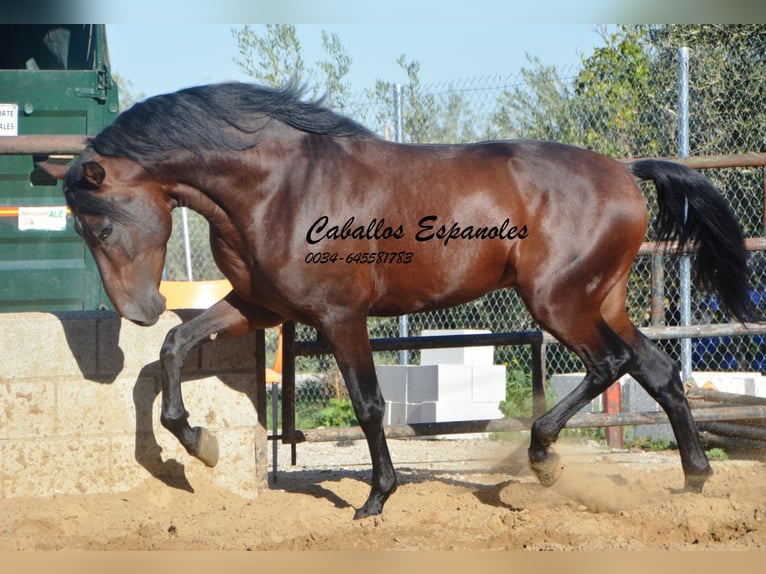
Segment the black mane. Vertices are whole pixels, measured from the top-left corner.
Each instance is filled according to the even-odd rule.
[[[102,155],[126,157],[142,164],[167,159],[179,151],[187,151],[198,154],[206,150],[238,151],[256,146],[260,140],[260,131],[272,119],[285,123],[299,130],[315,134],[341,137],[372,134],[367,129],[352,120],[323,107],[320,102],[301,101],[304,90],[291,83],[280,89],[272,89],[250,84],[232,82],[199,86],[164,95],[156,96],[136,104],[121,114],[91,141],[93,148]]]

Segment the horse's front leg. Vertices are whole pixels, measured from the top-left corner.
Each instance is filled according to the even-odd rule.
[[[365,435],[371,456],[372,470],[371,491],[364,505],[355,512],[355,519],[379,514],[390,495],[396,490],[397,481],[383,429],[383,422],[385,403],[377,380],[365,317],[337,320],[330,325],[324,325],[322,331],[332,346],[333,352],[349,392],[357,419]]]
[[[197,317],[170,330],[167,335],[161,349],[160,358],[162,373],[162,391],[161,424],[174,435],[191,455],[199,459],[208,466],[215,466],[218,460],[218,447],[216,437],[203,427],[191,427],[188,422],[189,415],[184,406],[181,389],[181,369],[190,351],[196,346],[214,334],[225,336],[243,335],[256,329],[275,326],[282,322],[282,318],[262,308],[245,303],[231,292],[228,296]]]

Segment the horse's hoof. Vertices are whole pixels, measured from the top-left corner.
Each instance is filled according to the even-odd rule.
[[[207,467],[214,467],[217,463],[219,459],[219,453],[218,442],[214,434],[201,427],[195,428],[197,436],[196,453],[194,456],[203,462]]]
[[[712,474],[712,471],[693,475],[686,475],[685,478],[684,492],[694,493],[698,494],[702,492],[705,483]]]
[[[550,487],[558,480],[564,467],[561,463],[560,456],[556,453],[548,453],[543,460],[534,462],[530,461],[530,467],[536,476],[541,485],[545,487]]]
[[[381,493],[372,492],[363,506],[355,511],[354,520],[359,520],[371,516],[376,516],[382,513],[383,507],[388,498],[396,491],[397,487],[396,483],[385,492]]]

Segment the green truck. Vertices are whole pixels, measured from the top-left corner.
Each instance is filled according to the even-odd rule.
[[[70,162],[81,144],[69,145],[63,154],[57,139],[78,142],[97,133],[114,120],[119,111],[118,91],[111,75],[104,25],[2,25],[0,29],[0,312],[95,310],[109,307],[95,264],[84,243],[74,231],[72,217],[67,211],[60,184],[35,167],[43,159],[66,163]]]

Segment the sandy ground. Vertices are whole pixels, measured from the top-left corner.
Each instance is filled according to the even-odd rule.
[[[289,447],[280,445],[278,481],[254,500],[244,499],[202,480],[193,481],[193,492],[175,489],[149,476],[141,486],[127,493],[0,500],[0,550],[568,550],[766,550],[766,458],[763,454],[713,463],[715,473],[701,495],[678,492],[684,480],[677,452],[612,451],[583,441],[564,442],[557,447],[567,465],[557,485],[541,488],[525,467],[526,444],[497,441],[475,436],[449,439],[391,440],[390,444],[401,486],[388,502],[381,516],[354,521],[354,508],[362,505],[368,492],[369,466],[366,446],[359,441],[342,446],[331,443],[297,445],[298,465],[290,465]]]

